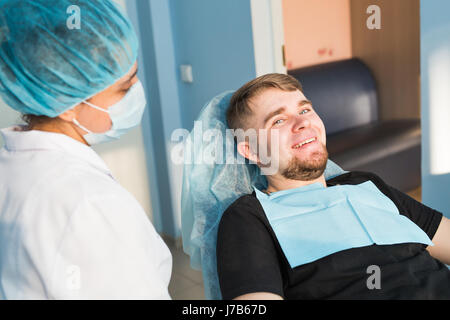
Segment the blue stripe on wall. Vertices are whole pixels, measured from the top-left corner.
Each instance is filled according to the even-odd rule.
[[[143,75],[142,80],[145,86],[148,100],[148,106],[143,121],[142,126],[147,157],[147,166],[149,170],[150,185],[151,191],[151,199],[155,229],[159,232],[176,238],[177,234],[174,221],[170,190],[168,162],[166,151],[166,141],[164,133],[163,118],[163,109],[161,93],[161,86],[165,83],[159,79],[158,70],[161,69],[161,61],[158,61],[158,51],[163,49],[155,46],[154,33],[162,30],[154,30],[150,1],[140,1],[127,1],[130,17],[138,27],[141,43],[141,56],[139,57],[140,71]]]

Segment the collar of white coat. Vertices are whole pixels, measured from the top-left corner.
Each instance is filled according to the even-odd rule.
[[[5,142],[5,149],[9,151],[28,151],[51,150],[55,150],[69,154],[82,160],[99,169],[114,178],[106,164],[92,148],[70,137],[63,134],[41,131],[36,130],[24,131],[22,126],[15,126],[0,130]]]

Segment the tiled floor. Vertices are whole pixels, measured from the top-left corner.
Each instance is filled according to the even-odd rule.
[[[205,300],[204,290],[201,272],[191,269],[190,264],[189,257],[184,253],[182,249],[173,244],[169,241],[166,241],[172,253],[173,259],[173,269],[171,281],[169,287],[169,292],[173,300]],[[408,192],[408,195],[421,202],[421,188]]]

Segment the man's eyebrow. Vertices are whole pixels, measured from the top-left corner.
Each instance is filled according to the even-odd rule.
[[[307,100],[303,100],[299,102],[299,107],[301,107],[305,105],[312,105],[312,102],[306,99]]]

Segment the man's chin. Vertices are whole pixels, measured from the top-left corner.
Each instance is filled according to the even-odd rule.
[[[320,177],[325,171],[328,159],[328,153],[325,148],[325,152],[319,152],[315,153],[311,156],[314,159],[302,160],[296,157],[290,160],[287,167],[282,172],[282,176],[288,179],[292,180],[309,181],[314,180]]]

